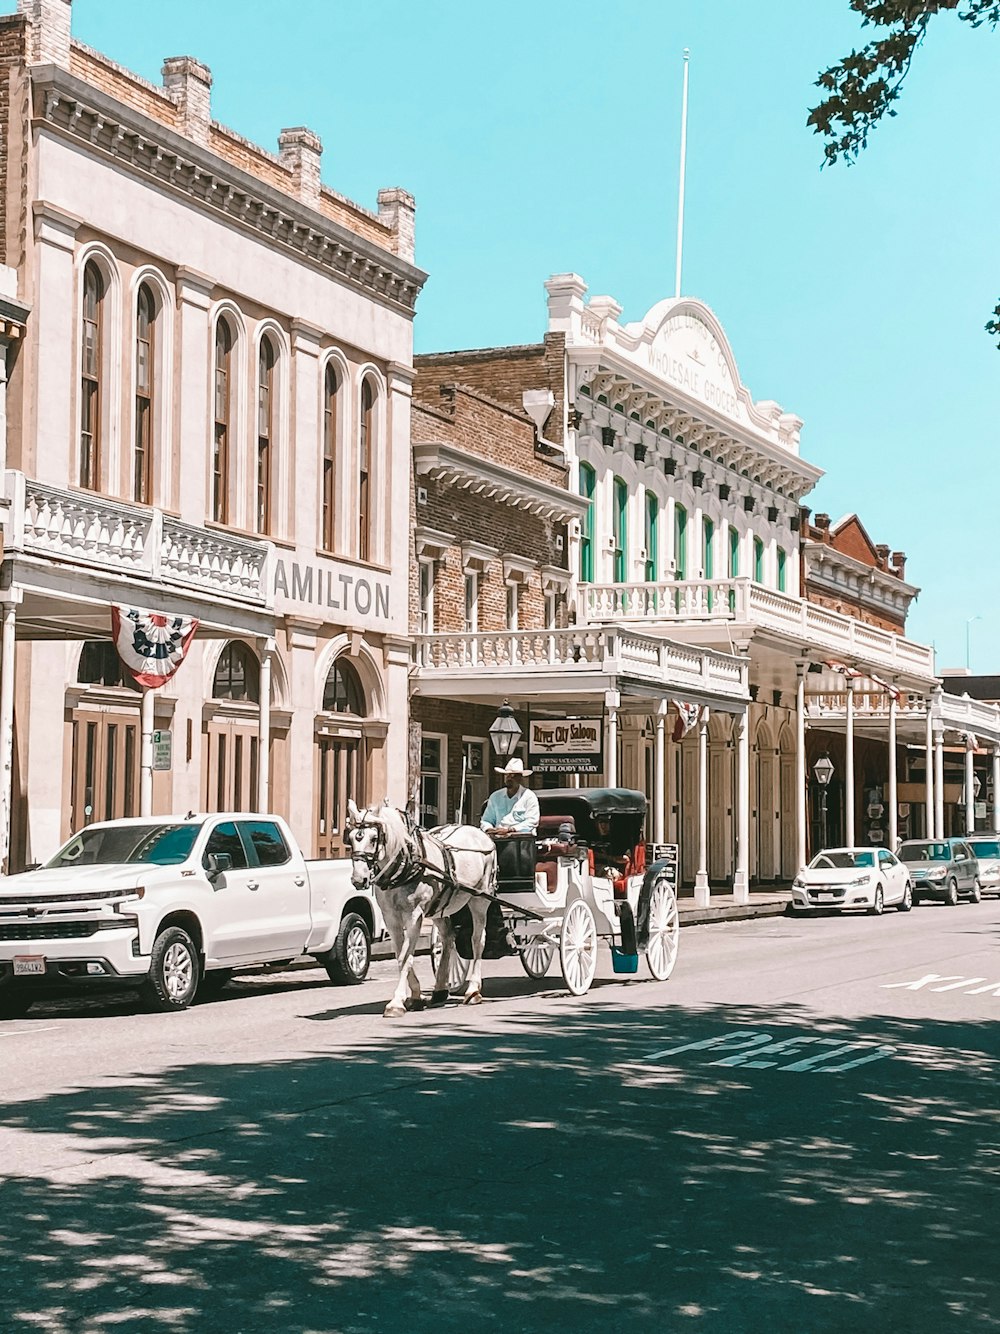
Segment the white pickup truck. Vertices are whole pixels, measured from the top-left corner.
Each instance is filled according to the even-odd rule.
[[[303,954],[313,954],[336,983],[360,983],[368,973],[371,940],[385,931],[373,894],[353,888],[350,860],[306,861],[287,825],[275,816],[244,813],[127,819],[92,824],[73,836],[45,866],[0,880],[0,1018],[23,1016],[34,1000],[67,989],[107,986],[137,986],[153,1010],[178,1011],[224,985],[235,969],[287,962]]]

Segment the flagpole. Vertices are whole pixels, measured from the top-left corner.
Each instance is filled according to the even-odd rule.
[[[683,59],[682,111],[681,126],[678,207],[676,253],[675,297],[679,298],[681,294],[684,205],[686,166],[686,147],[689,63],[690,51],[684,47]]]

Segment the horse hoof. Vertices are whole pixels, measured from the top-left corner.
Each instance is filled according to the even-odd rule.
[[[404,1003],[405,1011],[410,1012],[423,1010],[425,1006],[423,998],[419,997],[408,997]]]
[[[390,1018],[402,1017],[406,1014],[406,1010],[405,1006],[401,1006],[389,1004],[384,1008],[383,1017]]]
[[[449,998],[449,992],[446,990],[436,990],[432,992],[429,1001],[430,1007],[436,1007],[445,1005]]]
[[[466,996],[463,1003],[466,1005],[475,1005],[483,1003],[483,996],[481,991],[478,990],[471,993]]]

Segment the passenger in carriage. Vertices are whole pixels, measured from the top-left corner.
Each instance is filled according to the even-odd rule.
[[[534,793],[521,781],[533,771],[524,768],[522,759],[516,757],[509,759],[505,767],[494,770],[504,778],[504,785],[491,794],[482,815],[481,828],[495,837],[505,837],[514,833],[536,834],[539,818],[539,803]]]
[[[590,844],[593,854],[595,872],[599,874],[603,871],[615,878],[625,873],[630,865],[628,856],[615,853],[611,839],[611,817],[605,813],[595,813],[593,817],[594,823],[594,835]]]

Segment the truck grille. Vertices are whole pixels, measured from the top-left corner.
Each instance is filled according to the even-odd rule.
[[[95,934],[99,929],[98,922],[62,922],[48,921],[44,922],[17,924],[0,924],[0,942],[48,939],[65,939],[86,938]]]

